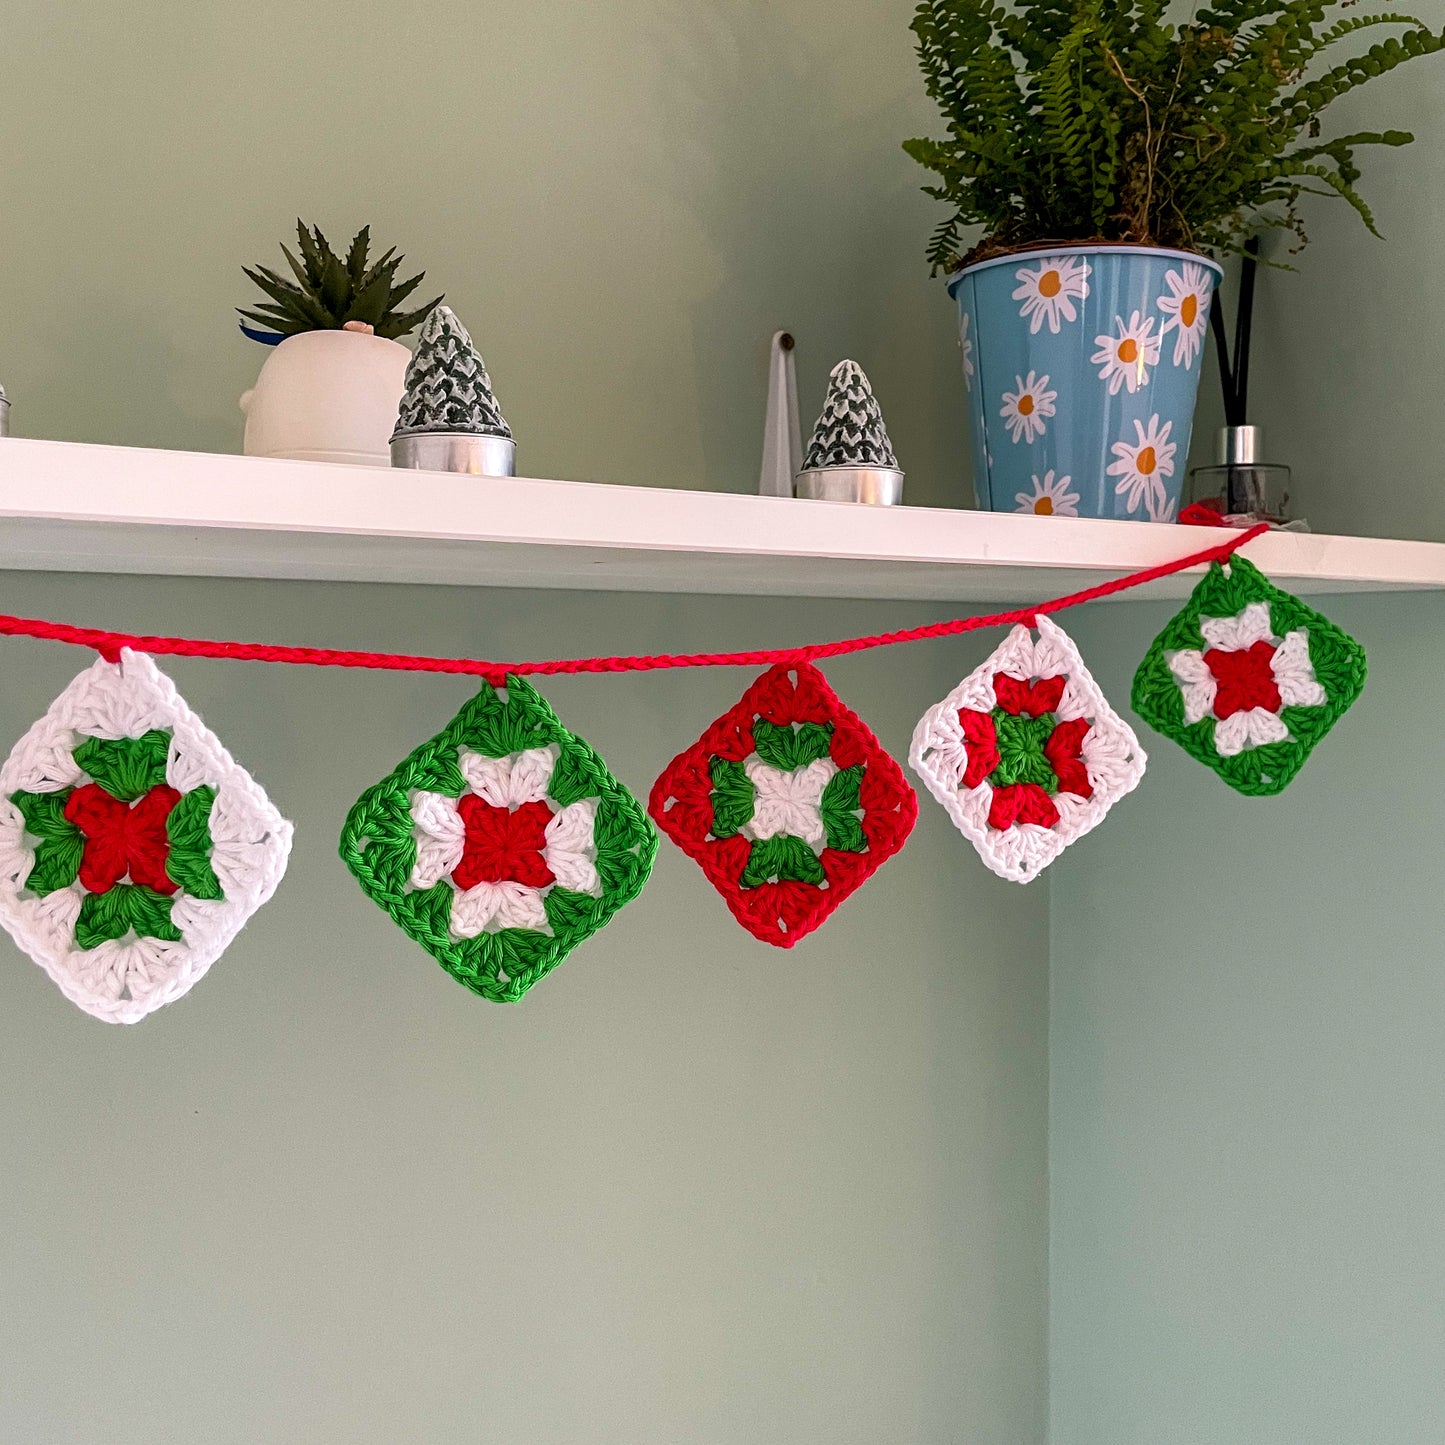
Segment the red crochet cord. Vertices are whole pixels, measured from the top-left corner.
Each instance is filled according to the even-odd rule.
[[[499,686],[507,676],[627,672],[702,666],[789,666],[891,645],[945,637],[982,629],[1023,623],[1032,625],[1039,615],[1062,611],[1196,566],[1220,561],[1269,528],[1262,522],[1233,536],[1229,541],[1035,606],[984,616],[956,619],[892,632],[794,648],[722,653],[593,657],[508,663],[466,658],[446,658],[132,634],[0,614],[0,635],[25,636],[92,648],[110,661],[118,661],[122,648],[160,655],[479,676]]]

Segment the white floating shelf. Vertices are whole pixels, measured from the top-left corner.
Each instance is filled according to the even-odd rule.
[[[8,438],[0,441],[0,567],[21,570],[396,582],[732,595],[748,594],[1021,603],[1058,596],[1207,546],[1215,535],[1205,529],[906,507],[883,509],[746,495],[527,479],[499,479]],[[1251,542],[1248,554],[1280,585],[1304,594],[1445,588],[1445,544],[1281,532]],[[1186,573],[1126,593],[1134,598],[1183,596],[1193,584]]]

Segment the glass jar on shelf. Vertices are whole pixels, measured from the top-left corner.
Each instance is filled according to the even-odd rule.
[[[1256,426],[1225,426],[1219,433],[1218,464],[1195,468],[1190,473],[1191,501],[1225,517],[1246,518],[1282,526],[1290,522],[1291,486],[1291,468],[1263,461],[1262,429]]]

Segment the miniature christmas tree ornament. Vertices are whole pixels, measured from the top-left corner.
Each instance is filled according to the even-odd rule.
[[[270,898],[285,871],[293,829],[145,654],[122,650],[117,661],[99,660],[73,681],[15,747],[0,770],[0,923],[76,1005],[103,1021],[131,1024],[187,992],[206,972],[256,910]]]
[[[1316,746],[1363,691],[1367,659],[1359,643],[1299,599],[1272,586],[1254,565],[1236,555],[1225,564],[1214,562],[1183,608],[1154,641],[1135,675],[1132,701],[1140,716],[1243,794],[1259,796],[1277,794],[1291,781]]]
[[[764,942],[789,948],[817,927],[903,845],[916,820],[917,799],[897,763],[884,752],[876,737],[840,700],[814,666],[773,666],[688,749],[674,759],[653,787],[648,810],[661,829],[699,865],[741,925]]]
[[[356,802],[344,826],[340,854],[368,896],[463,985],[492,1002],[514,1002],[641,891],[654,861],[658,837],[639,804],[586,743],[565,729],[545,701],[525,681],[510,676],[502,690],[485,684],[441,733],[415,750]]]
[[[406,374],[406,386],[390,448],[393,467],[494,476],[514,476],[515,447],[511,432],[496,401],[484,362],[465,328],[450,308],[440,304],[428,316]]]
[[[823,407],[795,483],[795,496],[813,499],[892,505],[902,500],[904,473],[899,470],[879,407],[864,373],[855,361],[843,360],[833,369]]]
[[[1132,730],[1105,699],[1069,637],[1045,615],[1037,618],[1037,641],[1027,626],[1017,625],[996,651],[919,720],[912,743],[909,763],[991,871],[1010,881],[1029,883],[1070,844],[1097,826],[1115,803],[1139,783],[1147,758]]]

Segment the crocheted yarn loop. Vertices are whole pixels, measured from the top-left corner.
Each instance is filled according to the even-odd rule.
[[[342,832],[340,854],[366,894],[464,986],[492,1002],[514,1002],[642,891],[656,856],[657,836],[641,807],[588,744],[567,730],[539,694],[521,678],[509,677],[504,689],[485,684],[443,731],[416,749],[353,805]]]
[[[713,722],[698,741],[671,762],[652,788],[648,810],[660,829],[697,863],[742,926],[760,940],[787,949],[814,930],[903,845],[916,820],[917,800],[896,762],[884,752],[875,735],[838,698],[815,667],[776,665],[758,678],[734,707]]]
[[[1241,793],[1254,797],[1277,794],[1292,781],[1315,747],[1359,696],[1367,678],[1366,654],[1358,642],[1298,598],[1273,586],[1253,564],[1236,555],[1226,563],[1214,562],[1185,605],[1152,643],[1135,675],[1131,700],[1138,715]]]

